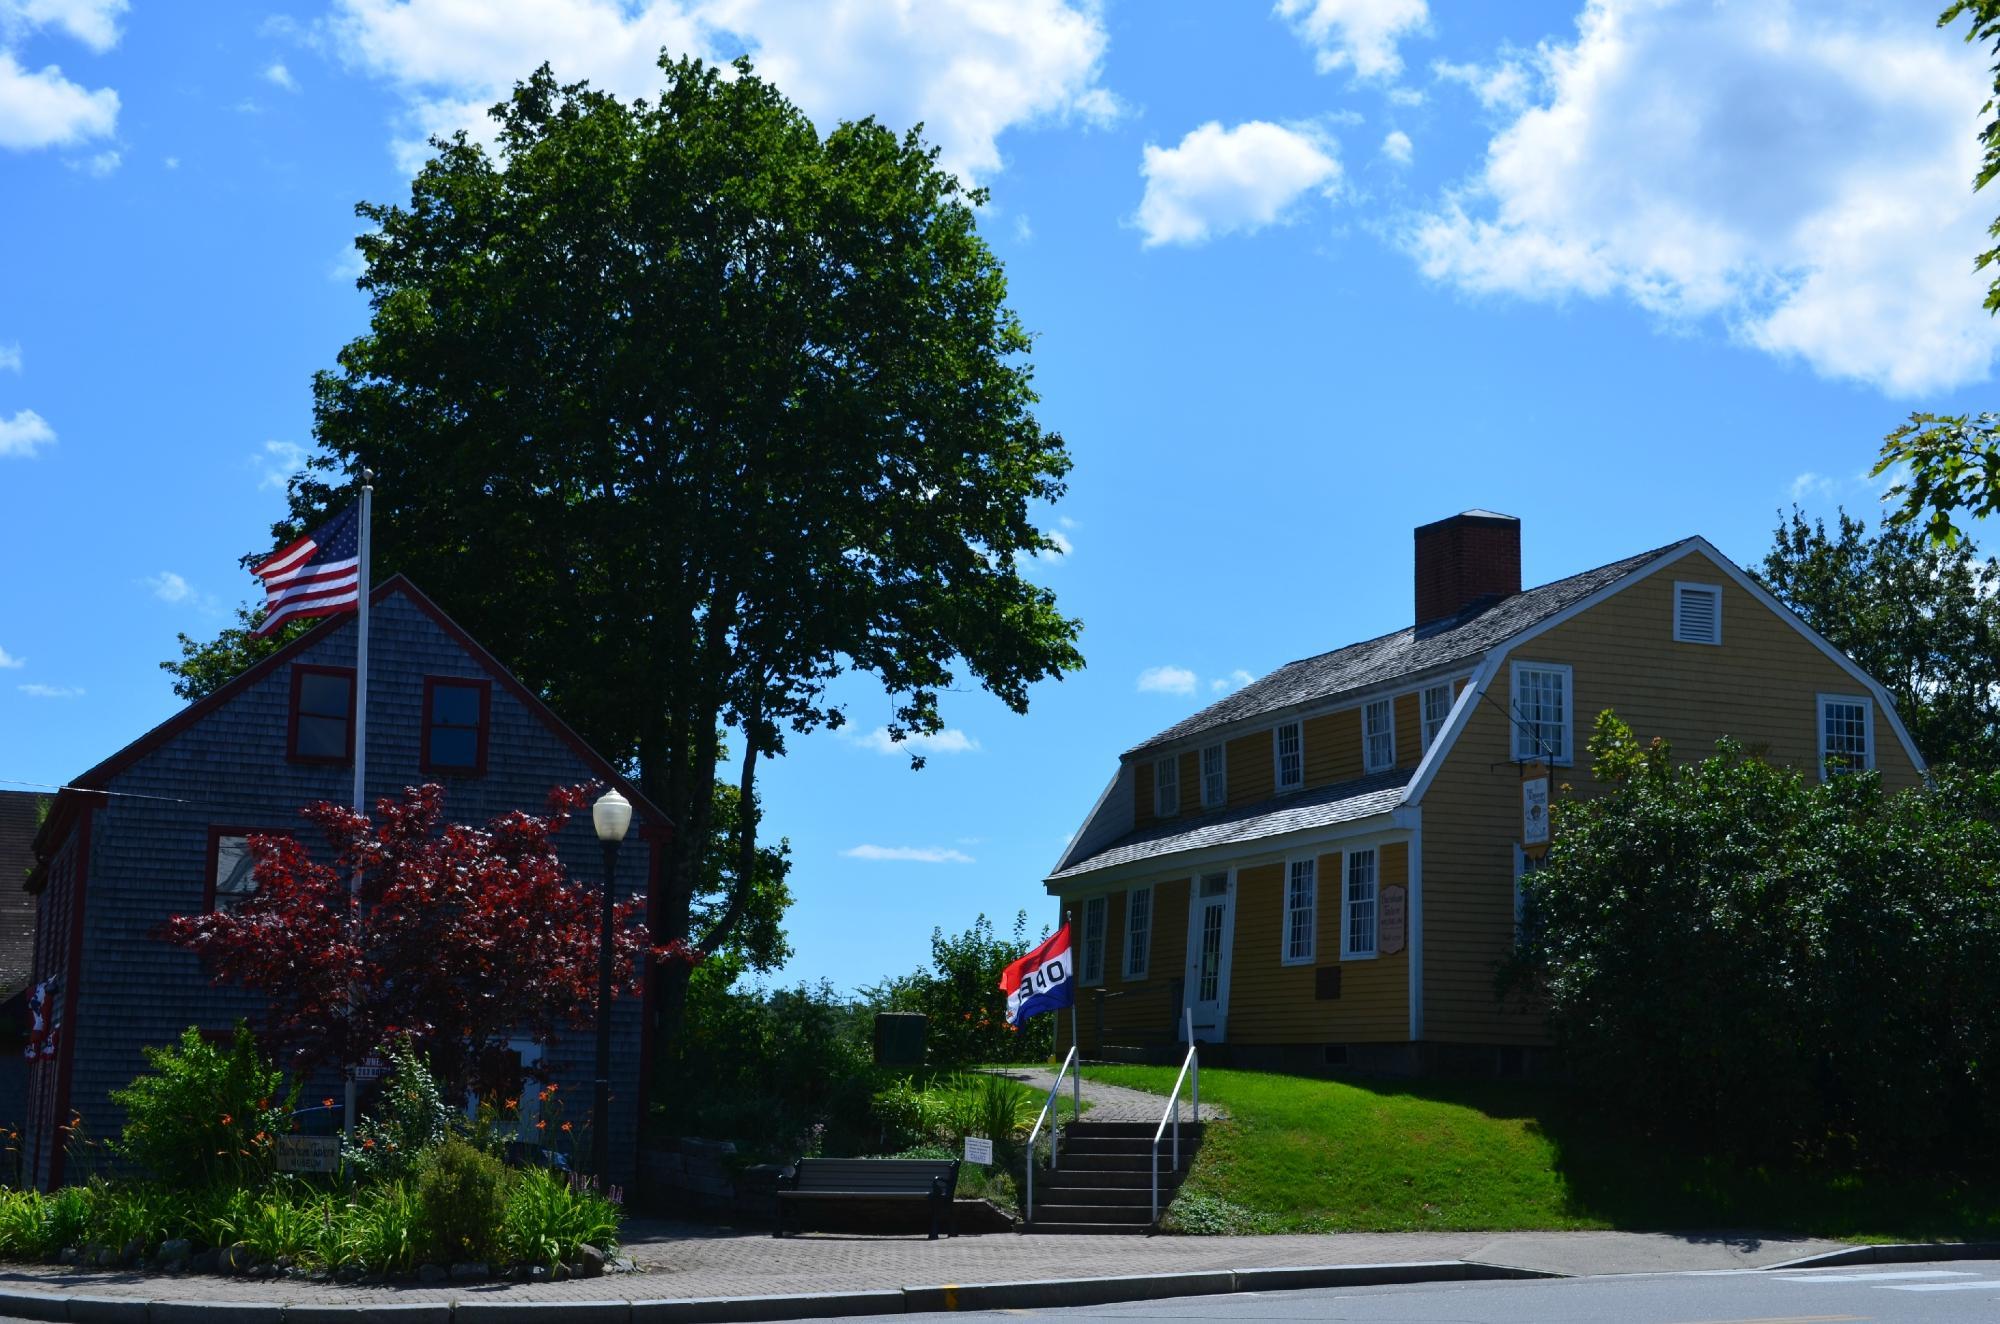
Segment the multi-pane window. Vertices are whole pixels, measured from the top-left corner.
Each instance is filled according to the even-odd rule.
[[[1316,919],[1316,860],[1309,857],[1288,862],[1285,903],[1283,960],[1285,964],[1311,963],[1315,955]]]
[[[248,838],[242,835],[220,835],[215,839],[212,883],[212,909],[224,911],[233,910],[256,891],[252,857],[248,847]]]
[[[1364,771],[1371,773],[1392,768],[1395,763],[1395,739],[1392,701],[1388,697],[1367,703],[1364,709],[1365,738],[1364,743]]]
[[[1277,726],[1274,731],[1275,775],[1277,790],[1295,789],[1303,785],[1302,725],[1293,721]]]
[[[426,678],[424,771],[445,771],[478,774],[485,768],[490,687],[485,681]]]
[[[354,670],[295,664],[292,675],[290,757],[297,761],[326,762],[345,762],[353,757]]]
[[[1821,765],[1827,776],[1872,767],[1871,728],[1871,708],[1867,698],[1822,695],[1819,700]]]
[[[1348,852],[1347,868],[1343,957],[1373,957],[1377,950],[1377,852],[1373,849]]]
[[[1142,887],[1128,891],[1126,911],[1127,924],[1124,975],[1127,980],[1143,979],[1147,976],[1152,912],[1152,887]]]
[[[1166,817],[1177,814],[1179,810],[1178,756],[1169,756],[1156,761],[1154,767],[1154,811],[1157,816]]]
[[[1449,682],[1428,687],[1422,692],[1422,724],[1424,749],[1428,749],[1440,733],[1449,717],[1454,701],[1453,686]]]
[[[1203,806],[1209,808],[1220,807],[1226,803],[1226,764],[1225,747],[1219,743],[1203,748],[1200,755],[1201,795]]]
[[[1569,667],[1556,665],[1521,663],[1514,666],[1514,702],[1515,756],[1519,760],[1544,759],[1559,763],[1570,762]]]
[[[1081,966],[1081,977],[1085,984],[1101,984],[1103,980],[1108,898],[1100,896],[1088,898],[1084,903]]]
[[[1222,930],[1226,904],[1212,904],[1215,898],[1226,898],[1228,891],[1228,874],[1205,875],[1200,881],[1199,896],[1205,904],[1200,907],[1201,931],[1197,948],[1197,1000],[1206,1003],[1216,1003],[1220,992],[1219,975],[1222,947]]]

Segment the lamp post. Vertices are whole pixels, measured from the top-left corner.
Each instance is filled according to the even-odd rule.
[[[591,1172],[601,1190],[608,1188],[610,1017],[615,880],[618,851],[631,823],[632,805],[615,789],[610,789],[592,807],[592,821],[605,855],[601,891],[601,921],[598,993],[596,1007],[596,1050],[592,1136]]]

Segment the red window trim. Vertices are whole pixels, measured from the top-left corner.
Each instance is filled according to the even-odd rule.
[[[449,676],[425,676],[424,681],[420,743],[420,770],[425,773],[437,772],[457,776],[482,777],[486,774],[488,761],[492,682],[484,678]],[[439,764],[432,761],[430,741],[433,717],[433,694],[438,687],[476,688],[479,692],[479,707],[475,739],[476,753],[474,763],[469,766]]]
[[[295,663],[292,668],[288,714],[287,757],[290,762],[323,765],[351,764],[353,759],[355,726],[355,669],[313,664]],[[346,752],[340,757],[302,755],[298,750],[298,733],[302,684],[303,677],[310,674],[339,676],[347,681],[349,698],[346,728]]]
[[[247,837],[257,835],[293,836],[292,829],[254,826],[211,825],[208,830],[203,887],[203,897],[200,913],[212,913],[216,907],[216,873],[219,856],[219,841],[226,837]]]

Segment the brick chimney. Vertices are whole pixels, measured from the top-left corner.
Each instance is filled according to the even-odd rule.
[[[1419,629],[1457,616],[1469,607],[1516,594],[1521,590],[1520,521],[1515,517],[1484,510],[1471,510],[1415,529],[1415,620]]]

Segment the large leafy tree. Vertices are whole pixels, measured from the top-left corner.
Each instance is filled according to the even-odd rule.
[[[1888,525],[1871,534],[1866,522],[1839,511],[1832,533],[1823,520],[1810,521],[1796,508],[1780,521],[1758,577],[1767,588],[1889,689],[1898,710],[1927,761],[1959,763],[1986,769],[2000,768],[2000,697],[1994,683],[2000,676],[2000,562],[1979,559],[1970,544],[1941,545],[1906,526]]]
[[[977,192],[967,191],[920,141],[863,119],[820,136],[804,115],[751,70],[663,60],[659,99],[627,102],[539,71],[498,108],[494,153],[461,136],[439,141],[404,205],[361,205],[369,326],[314,383],[318,459],[291,486],[291,514],[273,536],[290,537],[348,501],[359,468],[376,471],[379,564],[409,573],[610,756],[633,767],[643,788],[679,825],[650,919],[656,938],[718,948],[740,928],[754,900],[757,770],[795,735],[842,723],[830,686],[849,670],[880,682],[893,735],[939,730],[939,695],[970,680],[1022,711],[1033,683],[1080,666],[1076,624],[1016,569],[1022,557],[1054,548],[1034,512],[1063,495],[1067,450],[1034,418],[1029,336],[1006,303],[1003,270],[976,230]],[[731,883],[720,904],[702,912],[726,734],[737,796]],[[685,972],[664,970],[661,1029],[674,1032]]]

